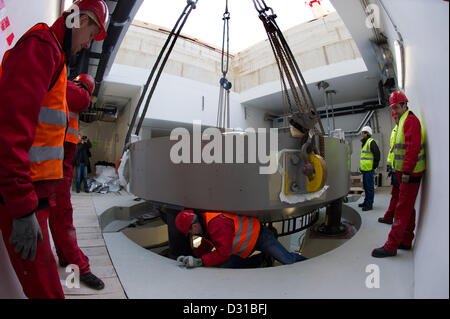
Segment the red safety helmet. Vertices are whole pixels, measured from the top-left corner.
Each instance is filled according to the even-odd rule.
[[[395,91],[390,95],[389,100],[390,107],[392,107],[399,103],[404,102],[408,102],[408,100],[406,96],[403,92],[399,91]]]
[[[189,232],[190,228],[191,225],[194,219],[195,215],[193,210],[183,210],[176,216],[175,223],[177,229],[182,233],[187,236]]]
[[[102,0],[76,0],[71,7],[71,8],[76,5],[78,8],[81,14],[86,14],[99,26],[101,30],[98,35],[93,40],[99,41],[103,40],[107,37],[106,29],[106,25],[108,21],[109,15],[109,10],[107,4]]]
[[[88,74],[80,74],[73,80],[75,82],[79,82],[83,84],[88,91],[91,97],[95,88],[95,84],[94,80],[92,76]]]
[[[313,7],[314,2],[315,3],[319,3],[317,4],[321,5],[320,0],[311,0],[313,1],[309,1],[309,6],[312,7]]]

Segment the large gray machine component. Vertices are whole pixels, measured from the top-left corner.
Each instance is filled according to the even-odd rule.
[[[239,164],[234,160],[231,164],[225,163],[225,138],[222,134],[223,156],[222,163],[192,163],[193,138],[190,134],[190,152],[191,163],[184,163],[176,164],[172,162],[170,155],[172,147],[179,142],[168,137],[154,138],[133,143],[130,147],[130,192],[146,200],[189,208],[208,211],[220,211],[256,217],[264,222],[268,222],[289,219],[309,213],[347,195],[350,187],[349,160],[348,147],[345,141],[331,137],[324,137],[325,160],[327,165],[328,175],[326,183],[329,187],[321,197],[295,204],[289,204],[281,201],[279,195],[281,190],[282,178],[279,172],[271,174],[260,174],[260,168],[269,166],[261,163],[256,155],[256,163],[248,163],[249,154],[247,136],[245,140],[245,163]],[[300,139],[291,137],[289,130],[278,130],[278,150],[289,149],[300,149]],[[269,150],[269,134],[266,134],[266,150]],[[201,141],[202,150],[209,141]]]

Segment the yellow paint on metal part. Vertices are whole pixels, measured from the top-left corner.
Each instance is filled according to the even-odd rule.
[[[290,188],[291,182],[294,180],[290,179],[289,180],[288,171],[288,155],[290,155],[294,153],[292,152],[288,152],[284,154],[284,165],[285,183],[285,187],[284,189],[285,195],[293,195],[292,191],[291,193],[290,190]]]
[[[327,170],[326,163],[322,157],[313,153],[309,155],[309,159],[314,169],[314,175],[310,178],[306,178],[307,184],[307,190],[309,193],[316,192],[323,188],[325,184],[327,177]]]

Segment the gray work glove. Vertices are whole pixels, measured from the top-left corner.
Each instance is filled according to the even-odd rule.
[[[410,175],[403,173],[401,178],[401,182],[402,184],[406,184],[409,183],[410,177]]]
[[[15,244],[14,252],[18,254],[22,251],[21,256],[24,260],[28,258],[31,262],[35,259],[37,248],[37,240],[42,241],[43,237],[41,229],[37,219],[35,213],[33,213],[24,217],[13,219],[12,226],[12,230],[11,235],[9,239],[9,244]]]
[[[180,255],[182,256],[179,256],[176,260],[176,261],[184,264],[184,259],[188,257],[186,256]]]
[[[203,266],[203,263],[201,258],[196,258],[192,256],[186,256],[183,261],[184,265],[185,263],[186,268],[193,268]]]

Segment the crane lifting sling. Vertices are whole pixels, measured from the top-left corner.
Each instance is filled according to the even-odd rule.
[[[318,123],[320,128],[320,135],[324,135],[324,130],[317,111],[300,69],[288,44],[275,20],[277,16],[274,13],[272,8],[267,6],[264,0],[253,0],[254,5],[259,14],[259,18],[263,23],[265,29],[275,57],[279,71],[282,88],[285,100],[289,106],[290,124],[307,136],[308,131],[314,128]],[[293,106],[286,81],[287,81],[292,95],[295,102],[296,110]],[[267,14],[270,10],[271,14]]]
[[[296,60],[284,36],[276,22],[277,16],[271,7],[268,7],[264,0],[253,0],[254,6],[257,11],[266,31],[278,67],[283,94],[283,101],[288,104],[288,109],[286,113],[289,115],[289,124],[297,130],[301,139],[301,156],[304,162],[303,173],[307,178],[307,187],[309,192],[319,191],[323,186],[327,178],[327,168],[326,163],[323,158],[325,149],[323,137],[324,133],[324,129],[310,93]],[[321,157],[317,148],[315,136],[319,136],[320,153]],[[288,88],[294,98],[295,108],[294,108]],[[318,123],[320,131],[315,127]]]
[[[131,138],[131,133],[133,129],[143,101],[149,86],[156,72],[156,78],[154,79],[152,87],[148,96],[138,124],[135,131],[135,135],[139,135],[139,133],[146,115],[152,97],[159,79],[167,61],[179,36],[181,31],[185,24],[192,10],[196,8],[197,0],[187,0],[187,4],[183,10],[175,25],[171,31],[157,58],[146,83],[137,105],[131,122],[125,139],[125,143],[123,152],[127,151]]]

